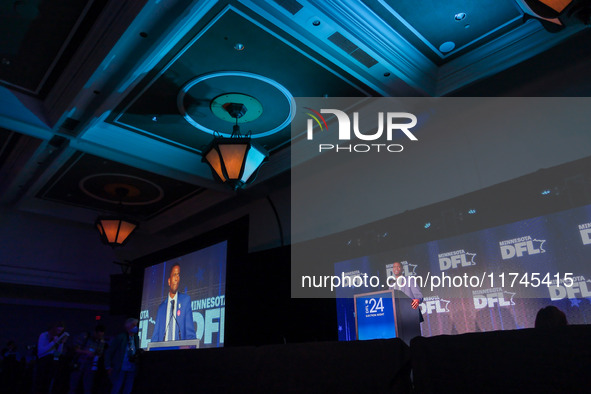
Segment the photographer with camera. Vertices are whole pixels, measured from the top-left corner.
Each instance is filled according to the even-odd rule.
[[[59,361],[64,349],[64,344],[69,337],[69,333],[65,332],[65,325],[62,321],[54,323],[49,330],[42,333],[39,337],[37,347],[37,357],[34,381],[34,392],[39,393],[47,393],[52,391],[52,387],[55,383],[55,379],[59,371]]]
[[[74,394],[78,392],[78,386],[82,385],[84,390],[84,394],[91,394],[92,392],[96,373],[98,369],[98,362],[100,357],[102,357],[105,344],[104,336],[106,328],[103,324],[97,325],[93,334],[86,332],[77,337],[75,341],[73,350],[74,354],[70,364],[70,394]]]
[[[137,369],[136,362],[137,356],[141,349],[139,348],[138,325],[138,320],[134,318],[128,318],[124,325],[126,331],[118,335],[110,342],[105,354],[105,367],[113,384],[111,394],[117,394],[121,393],[126,394],[131,393]]]

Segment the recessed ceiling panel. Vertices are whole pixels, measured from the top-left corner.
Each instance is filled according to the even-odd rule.
[[[125,128],[198,153],[211,141],[213,132],[231,134],[233,122],[223,120],[212,112],[212,105],[218,97],[230,94],[250,96],[262,106],[255,108],[262,113],[250,122],[240,122],[241,133],[252,132],[252,137],[271,152],[286,144],[290,137],[289,124],[293,110],[291,97],[300,96],[364,96],[371,94],[356,87],[344,77],[340,77],[310,58],[293,45],[284,41],[253,17],[235,8],[229,7],[213,15],[210,24],[191,33],[194,38],[184,47],[173,61],[166,65],[156,77],[146,83],[143,90],[126,101],[120,113],[112,117],[110,121]]]
[[[38,93],[60,61],[72,54],[75,45],[79,43],[80,37],[77,33],[83,33],[94,21],[106,0],[29,0],[25,1],[0,1],[0,81],[8,85],[18,87],[31,93]]]
[[[418,49],[438,64],[442,64],[446,60],[468,49],[472,49],[501,35],[513,28],[523,23],[522,14],[513,0],[481,0],[477,1],[463,0],[440,1],[436,0],[367,0],[366,3],[383,17],[396,30]]]
[[[181,181],[175,180],[92,155],[78,152],[63,166],[36,196],[42,199],[104,212],[121,212],[133,216],[139,220],[149,219],[168,209],[190,197],[200,193],[203,189]],[[120,191],[124,192],[119,196]]]

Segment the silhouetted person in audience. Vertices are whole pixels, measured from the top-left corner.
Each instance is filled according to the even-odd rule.
[[[0,391],[6,392],[8,393],[17,392],[22,377],[23,371],[21,360],[21,356],[17,349],[16,344],[14,340],[10,340],[2,351],[1,356],[2,361],[1,368],[1,374],[2,378],[1,381],[3,385],[0,387]]]
[[[70,387],[70,394],[75,394],[80,384],[80,382],[83,386],[84,394],[91,394],[96,373],[98,369],[99,359],[103,354],[105,346],[104,333],[105,335],[105,326],[101,324],[96,326],[94,333],[91,334],[86,332],[78,336],[74,344],[74,358],[71,364]]]
[[[535,323],[535,328],[546,329],[553,329],[567,326],[567,322],[566,315],[561,310],[554,306],[547,306],[539,310],[536,316]]]
[[[37,344],[33,345],[27,345],[24,355],[24,365],[23,378],[21,384],[20,383],[22,393],[28,393],[35,392],[34,390],[36,366],[37,356]]]
[[[59,358],[63,352],[64,344],[68,338],[69,334],[65,330],[65,325],[61,322],[56,322],[50,329],[39,336],[37,348],[37,357],[35,379],[35,393],[49,393],[58,367]]]
[[[134,318],[128,318],[125,323],[125,332],[118,335],[111,341],[105,355],[104,364],[113,385],[111,393],[116,394],[122,393],[129,394],[132,390],[135,377],[137,370],[136,360],[139,349],[138,324],[138,320]]]

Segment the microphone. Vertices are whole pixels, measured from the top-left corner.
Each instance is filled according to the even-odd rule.
[[[181,333],[180,326],[176,317],[176,313],[173,314],[176,324],[176,325],[178,329],[178,334],[179,336],[177,340],[182,340],[181,335]]]
[[[168,331],[170,323],[171,320],[169,319],[166,327],[164,333],[164,338],[161,340],[166,341],[166,334]]]

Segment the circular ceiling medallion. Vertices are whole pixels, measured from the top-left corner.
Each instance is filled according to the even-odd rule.
[[[245,114],[238,118],[238,123],[245,123],[253,121],[257,119],[262,115],[263,111],[262,105],[256,98],[239,93],[232,93],[228,94],[224,94],[217,97],[211,102],[210,107],[213,114],[217,117],[223,120],[234,124],[236,121],[225,108],[225,105],[231,103],[239,103],[244,105],[247,109]]]
[[[104,186],[104,190],[110,195],[117,196],[122,196],[129,199],[133,199],[139,196],[141,193],[139,189],[136,186],[127,184],[119,183],[111,183]]]
[[[103,202],[132,206],[147,205],[160,201],[164,194],[162,188],[150,181],[146,179],[129,175],[113,173],[102,173],[88,176],[82,179],[79,183],[79,187],[86,195]],[[124,195],[123,199],[119,195]]]
[[[252,138],[259,138],[272,135],[288,127],[295,113],[295,103],[291,94],[286,88],[277,82],[265,76],[243,71],[221,71],[202,75],[190,81],[182,87],[177,97],[177,107],[184,118],[197,129],[212,135],[220,135],[224,137],[230,137],[235,119],[226,120],[222,114],[223,108],[218,107],[228,101],[246,105],[247,111],[243,118],[239,118],[239,123],[245,126],[242,132],[250,131]],[[228,97],[233,98],[226,102]],[[244,100],[249,102],[240,102]]]

